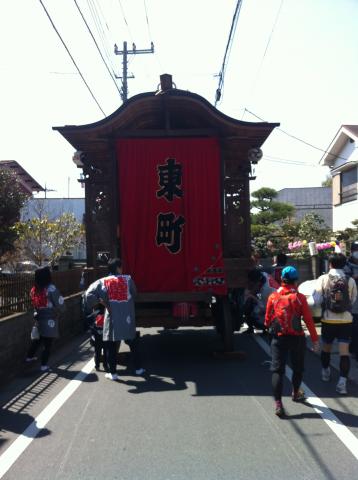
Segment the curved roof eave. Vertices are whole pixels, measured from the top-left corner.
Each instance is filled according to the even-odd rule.
[[[155,112],[154,106],[158,108],[158,97],[165,97],[169,99],[184,99],[183,106],[191,103],[196,106],[198,112],[203,109],[209,113],[212,120],[216,126],[227,128],[231,131],[240,130],[244,127],[245,129],[254,130],[259,129],[262,136],[266,139],[273,129],[281,124],[277,123],[261,122],[249,122],[235,119],[226,115],[218,110],[213,105],[200,95],[185,90],[172,89],[159,94],[154,92],[147,92],[136,95],[129,99],[115,111],[107,117],[91,124],[56,126],[52,129],[58,131],[69,141],[68,135],[73,136],[74,134],[82,137],[83,134],[94,133],[97,131],[103,136],[103,134],[111,134],[117,129],[125,129],[125,124],[136,118],[134,111],[141,103],[143,107],[137,116],[150,114],[152,109]]]

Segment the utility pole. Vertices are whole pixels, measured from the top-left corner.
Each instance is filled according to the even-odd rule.
[[[122,77],[118,77],[122,79],[122,92],[121,97],[123,102],[127,101],[128,95],[128,84],[127,82],[128,78],[134,78],[134,76],[128,77],[128,55],[145,54],[150,53],[154,53],[154,45],[151,41],[151,49],[137,49],[134,43],[132,45],[132,49],[130,50],[127,49],[127,43],[125,40],[123,43],[123,50],[118,50],[116,43],[114,46],[114,53],[117,55],[123,55],[123,62]]]

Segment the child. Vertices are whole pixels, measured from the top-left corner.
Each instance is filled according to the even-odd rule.
[[[106,358],[105,357],[103,341],[103,332],[104,316],[105,308],[102,304],[98,304],[93,310],[93,315],[94,319],[93,323],[90,327],[91,333],[91,343],[94,347],[95,351],[94,360],[95,358],[95,368],[98,372],[100,368],[100,362],[102,351],[103,353],[103,367],[106,372],[109,371]]]

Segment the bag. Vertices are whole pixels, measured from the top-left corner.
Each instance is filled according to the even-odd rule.
[[[302,331],[301,319],[300,304],[297,293],[296,292],[283,295],[276,293],[276,298],[273,303],[273,320],[269,326],[269,333],[276,335],[280,334],[285,335],[292,334],[293,331],[298,333]]]
[[[329,275],[328,279],[328,283],[324,293],[324,309],[336,313],[342,313],[346,311],[350,311],[352,306],[350,301],[348,285],[348,280],[347,276],[337,276]]]
[[[40,335],[38,327],[35,324],[32,328],[31,333],[31,340],[38,340],[40,339]]]

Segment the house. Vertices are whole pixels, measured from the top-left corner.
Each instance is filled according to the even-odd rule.
[[[295,208],[295,212],[294,216],[295,220],[300,221],[308,213],[314,213],[322,217],[327,227],[332,228],[332,191],[331,187],[304,187],[302,188],[285,188],[278,191],[275,200],[293,205]]]
[[[28,195],[32,196],[34,192],[44,191],[44,188],[35,180],[31,176],[17,161],[11,160],[0,160],[0,169],[4,169],[12,172],[15,174],[21,189]]]
[[[351,222],[358,218],[358,176],[357,172],[358,164],[358,125],[342,125],[321,159],[320,164],[325,166],[329,166],[331,170],[332,182],[333,225],[333,230],[341,230],[352,226]]]

